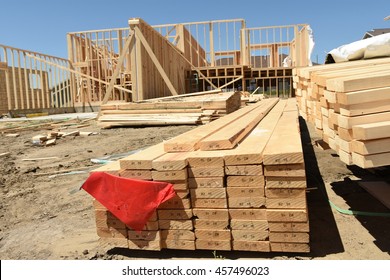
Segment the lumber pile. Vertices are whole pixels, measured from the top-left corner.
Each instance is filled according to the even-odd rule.
[[[159,207],[142,232],[135,232],[114,217],[98,202],[94,202],[96,217],[97,232],[102,243],[109,246],[145,250],[177,249],[188,250],[224,250],[268,252],[309,252],[309,231],[305,173],[302,148],[298,123],[298,112],[295,99],[284,100],[272,99],[265,99],[205,125],[131,155],[107,166],[107,171],[124,177],[169,182],[173,183],[177,196],[165,202]],[[104,166],[95,171],[105,171]]]
[[[339,155],[341,161],[349,165],[353,164],[363,168],[371,168],[390,165],[390,58],[383,58],[309,67],[297,68],[294,73],[294,86],[296,90],[296,97],[300,112],[303,118],[315,125],[318,133],[322,135],[323,140]]]
[[[98,124],[104,128],[108,128],[118,126],[143,126],[166,125],[175,125],[186,124],[190,125],[201,124],[205,124],[216,119],[239,109],[241,105],[240,96],[240,92],[221,92],[220,90],[215,93],[185,96],[177,96],[166,98],[158,98],[135,103],[124,103],[101,105],[101,115],[98,120]]]

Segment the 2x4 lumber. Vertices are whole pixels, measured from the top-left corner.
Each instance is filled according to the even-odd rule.
[[[273,107],[278,101],[278,99],[266,99],[261,101],[259,106],[255,109],[247,114],[246,114],[244,122],[242,119],[240,122],[233,122],[216,132],[204,139],[200,141],[200,150],[218,150],[231,149],[235,147],[239,141],[247,135],[264,117]]]
[[[269,230],[273,232],[309,232],[309,223],[307,222],[269,222]]]
[[[230,219],[241,220],[267,220],[266,211],[266,209],[228,209],[229,213]]]
[[[249,241],[245,240],[245,241],[238,240],[234,240],[232,244],[233,248],[233,250],[240,251],[246,251],[265,252],[270,252],[270,242],[268,241]]]
[[[193,215],[199,219],[206,220],[229,220],[229,213],[228,209],[200,209],[194,208],[193,211]]]
[[[231,219],[230,224],[232,229],[237,230],[250,230],[265,231],[269,229],[268,222],[267,220],[241,220]]]
[[[368,102],[382,101],[389,100],[390,92],[390,87],[382,87],[380,88],[376,88],[357,91],[347,92],[336,92],[337,97],[337,101],[338,103],[346,105],[361,104]]]
[[[292,243],[274,242],[270,242],[271,253],[272,252],[292,252],[296,253],[299,252],[306,253],[310,252],[310,249],[309,244],[303,243]]]
[[[386,152],[390,152],[390,138],[381,138],[383,139],[378,139],[362,141],[355,140],[351,141],[351,152],[354,152],[362,155],[377,154]]]
[[[198,229],[224,229],[228,228],[229,224],[229,220],[217,220],[199,219],[195,219],[194,222],[194,227]]]
[[[166,239],[168,240],[162,240],[161,243],[162,248],[172,249],[181,250],[195,250],[195,241],[191,240],[172,240]]]
[[[201,239],[197,239],[195,242],[196,249],[213,250],[231,251],[231,241],[229,240],[215,240]]]
[[[353,152],[352,155],[352,162],[360,167],[365,169],[368,168],[372,168],[390,165],[390,152],[383,153],[377,154],[365,155],[361,155],[357,153]]]
[[[332,79],[326,81],[326,86],[328,90],[338,92],[348,92],[376,88],[386,87],[390,86],[390,70],[385,70],[381,71],[364,74],[344,77]]]
[[[213,230],[209,229],[196,229],[195,227],[195,236],[197,239],[198,240],[210,240],[214,241],[219,240],[231,240],[231,231],[228,229],[217,229]]]
[[[369,140],[390,137],[390,121],[385,121],[383,122],[376,122],[365,124],[358,125],[354,125],[352,128],[353,138],[356,140]]]
[[[154,145],[136,153],[119,160],[121,169],[143,169],[150,170],[153,168],[152,163],[155,159],[165,154],[164,147],[164,143],[159,143],[161,144]]]
[[[297,164],[276,165],[265,165],[264,168],[264,172],[265,176],[283,177],[304,177],[305,175],[305,167],[304,163],[299,163]]]
[[[283,111],[287,101],[285,100],[280,100],[273,108],[260,122],[238,146],[234,150],[226,151],[224,157],[225,165],[238,165],[261,164],[263,161],[263,151]]]
[[[220,176],[222,177],[214,177],[194,178],[188,178],[188,187],[192,189],[199,188],[223,188],[224,186],[224,177]]]
[[[170,100],[175,99],[183,97],[204,96],[202,95],[213,94],[217,94],[222,92],[222,90],[220,89],[213,89],[215,90],[201,91],[203,92],[187,93],[178,95],[162,97],[148,99],[149,101],[153,101]]]
[[[260,208],[266,205],[266,198],[263,196],[252,196],[248,197],[229,197],[228,200],[229,208]]]
[[[168,153],[158,158],[153,160],[152,165],[153,169],[158,170],[156,171],[175,170],[181,170],[187,167],[188,163],[187,161],[188,153]]]
[[[263,231],[259,231],[239,230],[232,230],[231,232],[233,241],[234,240],[235,241],[241,240],[239,241],[262,241],[266,240],[269,236],[269,234],[268,230]]]
[[[343,116],[339,114],[337,114],[338,118],[338,126],[347,129],[353,129],[354,126],[361,125],[365,125],[372,124],[380,122],[386,122],[390,121],[390,112],[384,112],[382,113],[372,114],[360,116],[351,117]]]
[[[383,100],[371,102],[366,102],[358,104],[348,105],[341,105],[340,108],[340,114],[346,116],[356,116],[365,115],[382,112],[390,111],[390,98],[387,100]]]
[[[193,231],[189,230],[161,230],[161,239],[166,240],[195,240],[195,235]]]
[[[180,230],[180,229],[185,230],[192,230],[193,228],[193,224],[192,220],[187,220],[189,219],[184,220],[180,219],[159,219],[158,221],[158,225],[160,229],[164,229],[169,230],[173,229]]]
[[[188,153],[188,155],[187,159],[190,167],[202,167],[206,166],[211,167],[217,167],[224,166],[224,151],[201,151],[197,151]]]
[[[137,115],[144,114],[150,115],[155,114],[173,114],[192,113],[196,113],[201,114],[203,110],[201,109],[159,109],[153,110],[155,109],[146,110],[148,109],[138,110],[108,110],[102,109],[102,115],[110,115],[125,114],[130,115],[128,114],[133,114]]]
[[[254,175],[252,176],[259,175],[263,175],[263,166],[261,165],[226,165],[225,168],[225,174],[228,175]]]
[[[246,116],[248,113],[257,108],[258,103],[256,107],[255,105],[245,107],[230,114],[222,118],[216,120],[204,126],[198,127],[188,132],[182,134],[174,138],[169,140],[164,143],[164,148],[166,152],[175,152],[194,151],[198,149],[200,145],[200,141],[212,134],[228,125],[233,122],[237,122],[242,121],[242,118]]]

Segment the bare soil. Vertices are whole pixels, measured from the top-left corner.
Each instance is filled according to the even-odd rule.
[[[176,258],[215,258],[215,252],[207,251],[192,251],[164,250],[160,252],[151,252],[100,247],[96,233],[91,196],[79,188],[88,176],[88,170],[99,167],[91,159],[123,154],[155,144],[191,129],[194,126],[180,126],[129,128],[121,128],[100,130],[92,120],[88,126],[78,130],[96,132],[96,135],[59,138],[55,146],[34,146],[31,139],[35,134],[47,134],[47,129],[21,131],[19,136],[14,138],[0,135],[0,153],[10,152],[10,156],[0,157],[0,259],[26,260],[97,259],[116,259],[149,258],[155,259]],[[311,126],[301,119],[302,142],[304,150],[309,192],[308,197],[311,237],[311,252],[307,254],[285,253],[217,252],[217,255],[229,259],[261,258],[266,259],[313,259],[390,260],[390,217],[344,215],[340,213],[330,206],[328,199],[340,208],[372,212],[390,213],[388,209],[356,183],[360,180],[382,180],[390,182],[389,168],[366,170],[343,164],[332,150],[321,150],[314,142],[320,139]],[[53,173],[69,170],[85,171],[85,173],[66,175]],[[27,161],[24,159],[58,157],[48,160]],[[66,131],[76,130],[69,127]]]

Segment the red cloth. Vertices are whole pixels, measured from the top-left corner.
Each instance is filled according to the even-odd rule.
[[[160,204],[168,200],[176,195],[172,184],[163,182],[149,181],[145,181],[120,177],[103,172],[93,172],[81,187],[103,205],[115,216],[131,228],[137,231],[141,231],[153,213]]]

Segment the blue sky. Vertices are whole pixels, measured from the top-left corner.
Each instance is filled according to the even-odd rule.
[[[312,56],[312,61],[322,63],[327,52],[336,47],[361,39],[365,32],[374,28],[390,28],[390,20],[384,21],[385,16],[390,15],[390,0],[379,0],[367,1],[357,0],[337,1],[333,0],[323,1],[294,0],[290,1],[280,0],[276,1],[248,0],[244,1],[214,0],[181,1],[169,0],[154,1],[148,0],[127,1],[75,0],[58,1],[38,0],[25,0],[13,1],[1,0],[0,11],[0,44],[26,49],[66,58],[67,54],[66,37],[67,32],[123,27],[127,27],[127,19],[134,17],[140,17],[151,25],[186,22],[241,18],[245,19],[248,27],[260,27],[278,25],[285,25],[306,23],[310,25],[314,33],[315,47]]]

